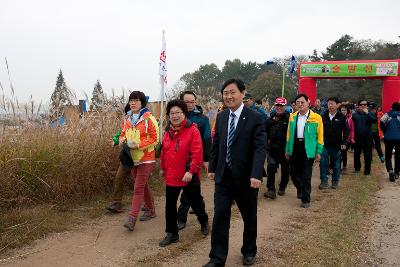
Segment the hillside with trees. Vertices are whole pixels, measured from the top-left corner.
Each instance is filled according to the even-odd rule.
[[[182,76],[178,83],[181,90],[192,90],[196,91],[211,90],[219,91],[223,81],[229,78],[234,77],[242,79],[246,84],[249,91],[256,99],[272,100],[281,94],[283,66],[285,69],[285,97],[292,100],[297,93],[298,83],[297,70],[291,74],[288,72],[291,55],[283,58],[272,58],[273,64],[250,62],[243,62],[239,59],[227,60],[221,70],[215,63],[203,65],[193,72],[187,73]],[[351,36],[346,34],[330,45],[323,51],[318,51],[314,49],[312,55],[295,55],[297,65],[303,61],[311,61],[313,62],[339,60],[363,60],[396,59],[400,58],[400,42],[395,43],[378,40],[356,40]],[[346,79],[342,80],[317,80],[317,93],[319,98],[326,98],[332,96],[338,96],[343,99],[355,101],[362,97],[380,104],[381,100],[381,92],[382,84],[381,80],[357,80]]]

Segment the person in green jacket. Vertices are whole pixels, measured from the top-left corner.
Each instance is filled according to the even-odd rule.
[[[299,94],[295,99],[298,111],[290,114],[287,132],[287,138],[285,154],[290,163],[290,171],[293,182],[297,190],[297,197],[302,200],[301,207],[306,208],[310,207],[311,181],[313,164],[315,158],[319,161],[323,148],[323,125],[321,116],[310,109],[310,101],[307,95],[303,94]]]

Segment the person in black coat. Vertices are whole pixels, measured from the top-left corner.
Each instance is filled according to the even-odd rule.
[[[200,132],[202,138],[203,152],[203,164],[206,174],[208,170],[209,155],[211,147],[211,131],[208,117],[203,114],[202,106],[196,105],[197,97],[195,93],[191,91],[185,91],[180,95],[180,99],[186,103],[188,110],[188,114],[187,118],[191,121],[196,124]],[[186,197],[185,192],[182,192],[180,200],[181,203],[178,209],[177,221],[178,225],[178,229],[181,230],[186,227],[187,217],[189,210],[190,206],[189,199]],[[202,205],[205,207],[203,196],[201,196],[202,201]]]
[[[267,198],[276,199],[275,176],[280,164],[281,170],[281,180],[279,186],[278,194],[282,197],[285,193],[285,190],[289,181],[289,161],[285,158],[286,136],[289,118],[289,113],[285,111],[287,102],[286,98],[280,97],[276,98],[274,105],[276,111],[272,113],[266,124],[267,140],[267,146],[268,156],[267,160],[268,164],[267,169],[267,192],[263,195]]]
[[[320,162],[320,173],[321,183],[318,189],[326,189],[329,187],[328,182],[329,165],[332,164],[333,173],[332,174],[332,189],[336,189],[339,185],[340,173],[340,166],[341,150],[345,150],[349,134],[349,128],[346,121],[346,118],[338,109],[340,102],[337,97],[332,97],[328,99],[328,110],[321,115],[324,128],[324,146]]]
[[[263,174],[266,155],[266,138],[265,125],[261,114],[243,106],[243,98],[245,94],[245,86],[242,80],[236,79],[230,79],[225,82],[221,91],[227,109],[219,113],[216,120],[214,138],[210,157],[208,178],[215,180],[214,207],[214,213],[211,242],[210,260],[205,266],[224,266],[227,258],[231,211],[232,201],[236,202],[244,222],[243,245],[241,249],[244,265],[254,265],[257,248],[256,244],[257,234],[257,197]]]
[[[352,118],[354,125],[355,133],[354,156],[354,164],[355,172],[358,173],[361,168],[361,160],[360,162],[361,152],[365,153],[364,154],[364,175],[370,175],[371,170],[372,152],[372,133],[371,128],[372,124],[377,122],[377,118],[374,113],[370,112],[368,109],[368,101],[364,100],[360,100],[357,107],[357,111],[353,113]]]

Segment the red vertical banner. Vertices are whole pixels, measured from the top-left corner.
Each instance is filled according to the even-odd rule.
[[[383,79],[382,94],[382,111],[385,112],[389,111],[391,109],[391,105],[395,102],[400,102],[400,77],[390,77]]]
[[[316,80],[313,78],[300,78],[299,81],[299,93],[301,93],[305,94],[309,97],[311,105],[313,105],[317,95],[316,90]]]

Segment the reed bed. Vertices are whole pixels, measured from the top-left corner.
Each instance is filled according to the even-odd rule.
[[[115,116],[96,116],[88,118],[84,118],[73,124],[69,123],[65,126],[52,128],[46,127],[36,127],[23,125],[3,127],[3,133],[0,139],[0,208],[14,208],[33,204],[71,202],[79,200],[87,200],[110,190],[115,172],[118,165],[118,157],[119,149],[111,147],[111,138],[118,128],[121,120]]]

